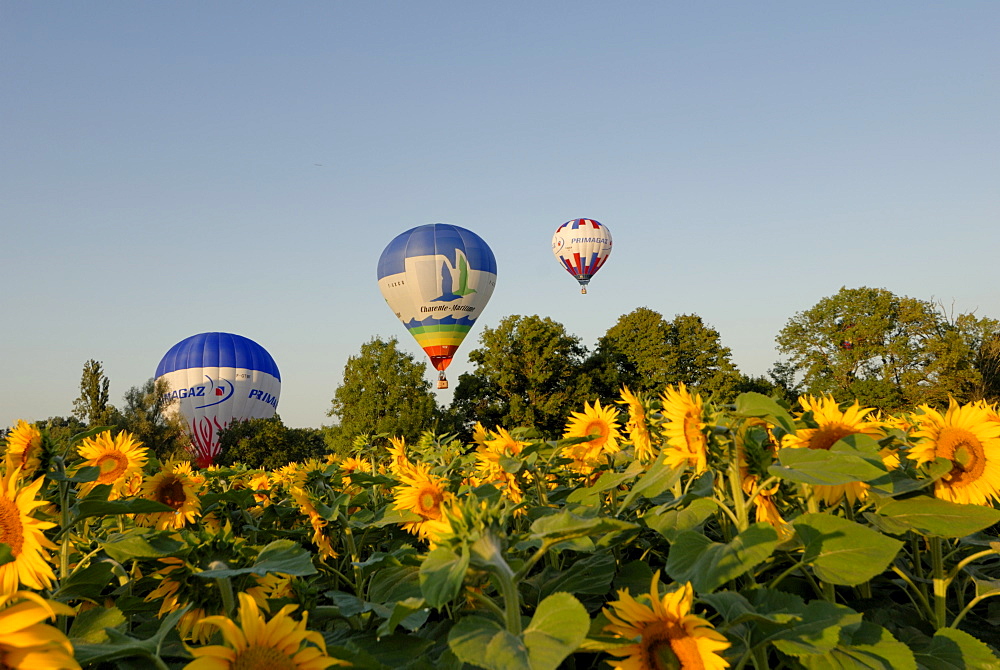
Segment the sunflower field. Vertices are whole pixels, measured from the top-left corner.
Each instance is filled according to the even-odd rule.
[[[391,435],[366,438],[349,458],[329,457],[266,471],[240,467],[193,469],[189,461],[159,462],[131,434],[106,428],[91,429],[58,448],[33,425],[19,421],[6,440],[0,492],[0,668],[164,668],[265,670],[355,668],[501,669],[618,668],[633,670],[764,668],[935,670],[998,667],[1000,596],[1000,415],[995,405],[952,403],[945,411],[923,406],[892,416],[825,397],[802,397],[793,408],[754,392],[719,407],[678,385],[650,398],[623,389],[617,407],[587,403],[569,418],[560,440],[546,439],[532,427],[477,425],[471,442],[429,433],[411,445]]]

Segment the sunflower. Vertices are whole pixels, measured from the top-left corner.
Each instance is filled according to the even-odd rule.
[[[398,477],[407,476],[412,476],[415,467],[406,454],[406,447],[405,442],[402,438],[390,437],[389,440],[391,445],[388,450],[390,455],[390,471]]]
[[[294,578],[290,575],[279,573],[268,573],[263,575],[255,575],[256,585],[246,589],[246,593],[252,597],[260,609],[269,612],[268,599],[290,599],[296,597],[293,585]]]
[[[699,394],[691,394],[682,382],[675,389],[669,386],[661,396],[662,407],[661,414],[665,422],[664,429],[666,436],[666,461],[673,467],[688,465],[693,466],[697,475],[707,469],[708,444],[704,429],[706,428],[704,402]]]
[[[141,489],[141,497],[165,504],[173,508],[173,512],[142,514],[136,516],[136,523],[141,526],[155,526],[157,530],[180,529],[200,515],[201,502],[198,496],[199,480],[192,475],[190,463],[184,462],[172,462],[166,464],[162,471],[151,477],[144,482]]]
[[[309,495],[306,489],[300,486],[293,486],[290,491],[302,514],[307,515],[314,532],[311,539],[318,549],[321,558],[334,558],[338,556],[325,530],[328,522],[319,512],[315,504]]]
[[[348,475],[356,472],[363,473],[368,473],[372,472],[372,466],[370,462],[364,459],[356,457],[348,457],[338,464],[341,472]]]
[[[475,485],[482,483],[496,484],[504,492],[511,501],[517,504],[523,501],[523,492],[517,480],[517,475],[507,472],[501,464],[501,458],[520,455],[526,443],[515,439],[504,428],[497,428],[493,439],[483,439],[482,446],[476,451],[476,476],[472,478]]]
[[[26,591],[17,591],[0,596],[0,668],[40,670],[79,670],[80,666],[75,659],[72,645],[60,630],[42,622],[60,615],[71,615],[75,612],[63,603],[45,599],[34,593]]]
[[[857,401],[844,410],[831,396],[817,398],[810,396],[798,399],[804,414],[810,412],[817,427],[800,429],[793,434],[785,435],[782,442],[783,447],[829,450],[837,442],[848,435],[861,434],[877,439],[884,437],[883,423],[868,419],[874,408],[861,408]],[[829,505],[837,504],[845,495],[852,506],[857,500],[866,498],[869,485],[860,481],[837,485],[817,485],[813,487],[817,497]],[[884,461],[889,454],[883,454]]]
[[[646,420],[646,408],[642,397],[634,394],[625,386],[622,387],[620,404],[627,406],[629,411],[629,419],[626,425],[626,430],[633,445],[636,459],[642,462],[654,460],[655,455],[651,437]]]
[[[185,579],[191,572],[191,568],[183,559],[174,557],[166,557],[158,559],[164,566],[152,574],[151,578],[161,580],[159,585],[144,598],[146,602],[161,602],[157,617],[162,617],[188,604],[187,600],[180,595]],[[201,624],[201,620],[207,615],[205,607],[194,605],[181,616],[176,626],[177,631],[182,640],[194,641],[203,644],[209,641],[214,631],[211,626]]]
[[[731,644],[704,619],[690,613],[693,597],[693,589],[689,583],[661,597],[659,593],[659,570],[653,575],[649,596],[640,596],[641,602],[633,598],[627,589],[618,591],[618,600],[610,603],[611,609],[605,608],[603,613],[611,623],[604,628],[615,636],[631,640],[630,644],[609,651],[614,655],[624,657],[611,663],[614,668],[621,670],[665,670],[672,667],[681,670],[720,670],[730,665],[717,653],[728,648]]]
[[[56,545],[44,536],[44,531],[57,525],[35,519],[30,515],[35,508],[45,505],[47,501],[35,499],[44,481],[41,477],[25,487],[19,486],[19,469],[12,469],[0,479],[0,542],[8,545],[14,560],[0,566],[0,594],[9,594],[17,590],[19,583],[29,588],[38,590],[49,588],[55,576],[49,561],[51,556],[48,550],[58,549]]]
[[[599,399],[591,406],[585,402],[584,411],[572,413],[564,431],[563,438],[577,438],[597,436],[589,440],[563,448],[563,455],[574,461],[569,467],[573,470],[582,474],[589,474],[597,466],[606,461],[606,455],[615,453],[620,450],[618,443],[622,438],[617,425],[618,413],[614,408],[608,407],[602,408]]]
[[[917,441],[907,455],[921,465],[943,457],[953,463],[950,472],[934,482],[935,497],[957,503],[985,505],[1000,499],[1000,422],[991,419],[989,406],[982,403],[959,405],[952,399],[948,409],[944,414],[925,405],[919,408],[924,412],[914,416],[917,428],[912,435]]]
[[[414,513],[421,517],[420,521],[407,522],[403,525],[404,529],[423,538],[427,538],[431,522],[442,520],[442,505],[454,497],[445,487],[445,481],[431,474],[429,465],[423,464],[412,465],[410,473],[398,474],[401,484],[395,487],[394,509],[406,510]]]
[[[80,494],[84,497],[98,485],[112,485],[108,500],[113,500],[125,495],[125,488],[135,474],[140,474],[148,459],[148,450],[127,431],[122,431],[113,438],[109,429],[93,437],[84,439],[78,449],[78,453],[84,460],[81,465],[100,468],[98,480],[81,485]]]
[[[185,670],[322,670],[331,666],[348,664],[326,654],[326,642],[320,633],[306,629],[308,613],[303,613],[301,622],[294,620],[289,614],[296,609],[296,605],[286,605],[268,621],[262,614],[251,596],[239,592],[239,624],[224,615],[204,618],[203,623],[217,627],[221,631],[224,644],[191,649],[195,659],[185,666]]]
[[[41,466],[42,446],[42,435],[37,427],[19,419],[7,438],[6,459],[8,464],[7,469],[21,468],[21,477],[29,478]]]

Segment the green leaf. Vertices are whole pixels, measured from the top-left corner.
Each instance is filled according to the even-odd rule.
[[[667,464],[666,454],[661,453],[645,475],[641,476],[629,493],[623,500],[621,504],[622,509],[626,509],[639,494],[648,499],[657,497],[672,487],[675,483],[679,481],[684,472],[685,468],[674,468]]]
[[[228,578],[245,574],[265,575],[271,573],[282,573],[294,576],[305,576],[315,574],[317,570],[313,564],[310,553],[298,544],[290,540],[275,540],[263,548],[252,566],[245,568],[207,570],[196,573],[200,578],[209,579]]]
[[[429,613],[425,601],[421,598],[410,598],[396,603],[389,618],[380,625],[377,632],[380,637],[389,635],[400,625],[410,630],[417,630],[426,620]]]
[[[522,639],[509,633],[493,620],[477,616],[469,616],[460,620],[451,630],[448,635],[448,646],[458,659],[471,665],[489,670],[531,670],[527,647]]]
[[[575,597],[567,593],[556,593],[544,599],[538,606],[533,617],[523,633],[524,644],[527,648],[531,670],[554,670],[585,640],[590,624],[590,618],[585,608]]]
[[[87,599],[97,601],[106,587],[111,581],[113,577],[114,564],[107,560],[99,560],[90,563],[85,568],[75,570],[67,579],[63,580],[53,595],[56,599],[67,601],[73,599]]]
[[[0,565],[12,562],[16,559],[15,558],[11,550],[10,545],[0,542]]]
[[[561,541],[582,537],[605,534],[611,532],[631,529],[637,527],[633,524],[606,517],[597,517],[585,518],[577,516],[568,511],[564,510],[555,514],[551,514],[540,518],[532,523],[529,539],[534,540]]]
[[[853,586],[867,581],[885,571],[904,543],[888,537],[852,521],[823,513],[807,513],[791,522],[804,545],[803,561],[811,566],[819,579],[836,585]]]
[[[141,498],[137,498],[125,500],[115,500],[111,501],[96,499],[92,499],[88,497],[79,501],[74,522],[93,516],[109,516],[127,514],[137,514],[167,512],[174,512],[173,508],[160,502]]]
[[[440,608],[455,598],[460,591],[470,562],[469,554],[464,552],[460,555],[445,547],[438,547],[427,555],[420,567],[420,587],[424,598],[430,607]]]
[[[158,532],[143,529],[112,537],[104,543],[102,548],[108,556],[120,563],[136,558],[160,558],[176,554],[185,544],[171,536],[170,532]]]
[[[936,632],[929,645],[915,651],[916,660],[921,670],[964,670],[970,668],[981,670],[1000,670],[1000,660],[986,644],[965,632],[956,629],[944,628]]]
[[[712,498],[698,498],[682,509],[671,509],[672,506],[662,506],[649,510],[642,518],[646,525],[660,533],[670,542],[674,541],[679,533],[697,529],[718,510],[718,505]]]
[[[643,465],[634,461],[624,473],[604,472],[592,486],[577,488],[567,496],[566,500],[571,503],[592,504],[602,492],[619,487],[623,482],[633,479],[643,471]]]
[[[846,449],[842,450],[828,450],[800,448],[783,448],[778,451],[779,465],[772,465],[767,469],[770,474],[792,481],[814,485],[840,485],[852,482],[862,482],[879,479],[887,475],[887,468],[880,462],[874,462],[855,450]]]
[[[116,606],[111,608],[97,608],[80,612],[75,616],[71,627],[67,636],[76,644],[82,643],[99,644],[108,640],[107,628],[113,628],[125,623],[126,618]]]
[[[816,600],[808,603],[801,611],[801,618],[791,626],[785,626],[770,634],[769,639],[781,652],[798,657],[801,661],[804,656],[825,654],[833,650],[840,641],[842,629],[846,626],[859,624],[862,620],[862,615],[847,607],[821,600]]]
[[[540,588],[540,593],[542,597],[562,591],[574,594],[595,595],[601,595],[607,593],[616,574],[617,562],[615,557],[610,551],[601,551],[588,556],[584,559],[575,561],[566,568],[556,573],[554,577],[545,582]]]
[[[981,505],[955,503],[927,496],[919,496],[911,498],[891,501],[877,508],[877,514],[922,535],[930,535],[946,538],[958,538],[975,533],[1000,522],[1000,510]]]
[[[839,643],[826,654],[799,656],[798,661],[809,670],[918,670],[913,652],[904,644],[898,641],[886,630],[880,626],[867,622],[862,622],[854,626],[847,627],[842,631]]]
[[[679,534],[670,548],[666,565],[666,572],[675,582],[690,582],[698,593],[709,593],[727,582],[748,571],[768,558],[779,543],[777,531],[767,523],[757,523],[738,535],[728,544],[715,543],[700,533],[692,531],[685,531]]]
[[[55,481],[62,481],[74,483],[87,483],[95,481],[100,477],[101,471],[100,467],[94,466],[85,466],[78,469],[72,474],[67,474],[54,470],[50,471],[45,474],[46,478]]]
[[[762,394],[753,392],[747,392],[736,397],[735,404],[735,411],[738,415],[763,419],[774,425],[779,426],[787,433],[795,433],[795,424],[788,412],[773,399]]]

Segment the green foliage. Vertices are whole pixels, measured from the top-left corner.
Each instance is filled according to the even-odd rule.
[[[81,394],[73,403],[73,415],[88,426],[111,425],[115,423],[115,409],[109,402],[109,387],[110,381],[104,373],[102,362],[91,359],[84,364],[80,385]]]
[[[321,431],[313,429],[287,428],[278,416],[266,419],[255,419],[239,422],[234,422],[219,432],[220,455],[215,459],[217,464],[225,466],[241,462],[249,467],[277,469],[291,462],[302,461],[324,455],[326,448]]]
[[[567,333],[564,326],[547,317],[511,315],[505,318],[494,328],[485,328],[480,337],[480,347],[469,352],[469,359],[475,366],[474,371],[461,375],[450,410],[467,427],[477,420],[488,426],[534,426],[545,434],[556,435],[562,431],[565,420],[591,393],[591,382],[588,376],[581,374],[586,351],[578,338]]]
[[[666,385],[682,383],[705,395],[713,394],[722,401],[731,400],[747,382],[732,363],[730,349],[722,345],[719,333],[696,315],[678,315],[669,323],[656,311],[643,307],[623,316],[599,340],[593,363],[599,372],[604,398],[615,397],[623,384],[634,392],[661,393]]]
[[[397,338],[386,340],[374,338],[362,345],[359,355],[349,358],[344,368],[343,381],[336,390],[329,415],[337,418],[335,429],[327,433],[335,452],[342,453],[347,452],[357,436],[369,434],[386,434],[416,440],[421,432],[431,427],[437,410],[437,402],[431,390],[431,384],[425,378],[426,364],[417,362],[412,355],[399,351]]]
[[[831,394],[838,400],[857,399],[861,404],[890,411],[919,403],[946,404],[950,395],[963,402],[996,393],[990,366],[996,361],[993,343],[1000,329],[1000,322],[963,313],[951,321],[931,302],[897,296],[884,289],[843,287],[836,295],[822,299],[815,306],[792,317],[776,337],[780,353],[789,357],[788,365],[802,376],[804,391],[814,394]]]
[[[182,454],[185,446],[184,428],[176,414],[171,415],[166,411],[171,403],[178,400],[168,400],[169,384],[163,379],[156,381],[151,377],[141,386],[131,387],[123,396],[124,405],[119,413],[118,426],[131,433],[148,448],[162,461],[177,457]]]

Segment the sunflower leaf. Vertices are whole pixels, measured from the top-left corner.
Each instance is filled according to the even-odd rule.
[[[808,513],[800,516],[792,522],[798,536],[804,544],[803,562],[811,566],[819,579],[836,585],[853,586],[866,582],[886,570],[903,545],[901,541],[893,539],[858,523],[828,514],[818,513]]]
[[[585,640],[590,624],[590,618],[585,608],[576,598],[568,593],[560,592],[547,597],[539,603],[534,615],[522,634],[528,653],[531,670],[554,670]]]
[[[438,547],[429,553],[420,566],[420,587],[424,598],[430,607],[440,608],[455,598],[460,591],[470,562],[470,557],[468,553],[463,551],[460,555],[446,547]]]
[[[956,629],[944,628],[936,631],[929,644],[918,647],[914,645],[916,659],[922,670],[963,670],[967,668],[979,668],[983,670],[1000,670],[1000,661],[987,645],[971,635]]]
[[[840,485],[852,482],[863,482],[886,477],[887,469],[881,462],[874,462],[863,454],[850,449],[838,450],[809,449],[788,447],[780,449],[778,453],[779,465],[772,465],[767,469],[770,474],[792,481],[814,485]]]
[[[245,574],[265,575],[271,573],[281,573],[294,576],[305,576],[315,574],[317,570],[313,564],[310,553],[298,544],[290,540],[275,540],[263,548],[252,566],[245,568],[204,570],[195,574],[203,579],[214,579],[227,578]]]
[[[920,534],[948,538],[959,538],[982,530],[1000,522],[1000,510],[980,505],[955,503],[926,496],[919,496],[902,500],[895,500],[888,502],[877,509],[877,514]]]
[[[747,392],[736,397],[735,408],[737,414],[744,416],[764,419],[773,425],[779,426],[786,433],[795,434],[795,424],[788,412],[773,399],[762,394],[753,392]]]
[[[170,532],[141,529],[133,532],[113,536],[104,543],[103,548],[109,557],[121,563],[138,558],[160,558],[176,554],[181,548],[185,546],[183,542],[172,537]]]
[[[92,499],[88,497],[79,501],[73,523],[89,517],[98,516],[109,516],[127,514],[173,512],[173,508],[165,504],[152,500],[141,498],[107,501],[109,500]]]
[[[16,559],[12,553],[10,545],[0,542],[0,565],[12,562]]]
[[[676,582],[690,581],[698,593],[710,593],[727,582],[747,572],[768,558],[779,543],[777,531],[767,523],[756,523],[738,535],[730,542],[725,544],[713,542],[703,534],[695,531],[685,531],[678,534],[670,547],[666,565],[666,572]]]
[[[646,473],[632,486],[631,490],[621,503],[621,509],[626,509],[636,496],[641,494],[648,499],[654,498],[670,488],[681,478],[685,468],[674,468],[667,464],[666,455],[662,452]]]

